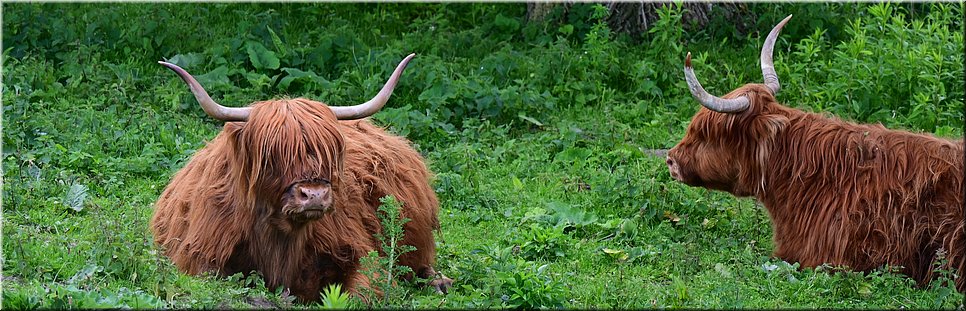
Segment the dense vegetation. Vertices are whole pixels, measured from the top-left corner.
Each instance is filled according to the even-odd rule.
[[[683,32],[680,7],[667,6],[649,32],[637,38],[612,32],[604,21],[606,11],[592,4],[575,4],[566,20],[552,17],[540,23],[525,22],[525,4],[100,4],[3,4],[3,308],[132,307],[236,307],[297,306],[284,290],[267,288],[257,276],[183,276],[155,247],[147,226],[154,202],[171,175],[222,128],[204,114],[179,78],[155,63],[165,58],[192,71],[220,103],[237,106],[278,97],[308,97],[336,105],[354,104],[372,96],[406,53],[417,52],[387,108],[373,120],[412,140],[436,174],[434,185],[442,202],[438,269],[457,282],[446,297],[404,284],[382,306],[415,307],[618,307],[765,308],[784,307],[963,308],[963,295],[953,290],[949,275],[923,287],[886,267],[865,275],[831,267],[797,270],[797,265],[772,258],[769,219],[756,202],[672,182],[662,159],[649,151],[673,147],[698,107],[687,91],[681,70],[686,52],[695,54],[695,68],[710,93],[722,94],[745,83],[759,81],[758,54],[763,35],[786,14],[796,15],[780,36],[775,61],[784,88],[777,98],[790,106],[849,119],[955,138],[963,135],[963,4],[747,4],[758,15],[757,32],[741,33],[720,17],[702,31]],[[311,307],[363,304],[331,294],[326,302]]]

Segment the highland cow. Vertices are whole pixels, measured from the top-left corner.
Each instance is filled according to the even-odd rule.
[[[956,288],[964,292],[966,265],[966,238],[964,234],[963,188],[964,144],[962,140],[953,141],[923,134],[887,129],[880,125],[858,124],[782,106],[774,97],[781,87],[772,62],[772,51],[779,32],[792,16],[788,16],[766,36],[760,59],[765,84],[747,84],[720,98],[707,93],[695,77],[688,53],[685,63],[685,76],[691,93],[703,106],[693,118],[683,139],[669,151],[666,162],[673,178],[688,185],[728,192],[739,197],[752,196],[764,204],[773,226],[774,256],[807,267],[829,264],[867,272],[884,265],[901,266],[901,271],[923,285],[933,279],[935,267],[957,271]]]
[[[438,200],[429,183],[431,175],[421,157],[404,138],[389,134],[366,120],[360,120],[378,111],[388,100],[412,54],[399,64],[384,87],[372,100],[356,106],[339,107],[301,98],[257,102],[247,107],[235,108],[218,105],[191,75],[176,65],[158,62],[180,75],[207,114],[226,123],[221,133],[195,154],[185,166],[174,175],[157,202],[151,226],[156,242],[181,271],[194,275],[209,272],[225,275],[255,271],[261,275],[269,288],[284,286],[303,301],[318,300],[322,288],[332,283],[340,283],[348,291],[357,294],[360,287],[369,287],[369,280],[360,271],[360,258],[377,249],[380,242],[373,236],[382,230],[376,213],[382,196],[392,195],[403,204],[401,215],[410,219],[404,226],[404,243],[417,249],[400,257],[400,264],[410,267],[419,278],[429,279],[427,284],[444,293],[453,282],[434,271],[435,251],[433,231],[438,231]]]

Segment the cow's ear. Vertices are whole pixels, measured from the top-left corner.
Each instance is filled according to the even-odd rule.
[[[244,127],[243,123],[233,122],[228,122],[224,124],[223,133],[226,137],[228,142],[228,148],[234,152],[230,153],[231,157],[236,163],[236,167],[247,167],[243,165],[247,159],[243,157],[248,153],[243,149],[244,143],[242,140],[242,135]]]
[[[223,135],[226,135],[229,161],[231,162],[230,171],[231,176],[249,176],[246,178],[231,178],[234,183],[236,193],[250,193],[250,186],[257,175],[252,173],[250,154],[246,149],[243,141],[244,123],[238,122],[226,122],[223,128]],[[243,198],[249,202],[254,202],[249,198]]]
[[[226,122],[224,126],[225,131],[234,135],[241,131],[242,128],[244,123],[238,122]]]
[[[751,132],[757,143],[755,150],[757,163],[760,167],[765,167],[769,160],[770,155],[775,143],[777,136],[786,129],[790,122],[789,118],[783,115],[773,114],[764,114],[756,117],[752,124]]]
[[[764,114],[756,117],[753,123],[753,127],[752,129],[754,137],[771,140],[778,134],[786,129],[790,121],[787,116],[774,114]]]
[[[226,122],[222,130],[227,134],[229,138],[232,142],[232,147],[236,146],[240,143],[241,135],[243,131],[244,126],[242,125],[245,123],[235,122]]]

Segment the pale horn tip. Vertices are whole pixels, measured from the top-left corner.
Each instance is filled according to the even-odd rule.
[[[404,68],[409,65],[408,64],[416,55],[416,53],[411,53],[404,58],[404,60],[400,62],[400,64],[396,67],[403,68]]]
[[[398,83],[403,72],[412,58],[417,54],[411,53],[398,64],[387,82],[375,97],[364,103],[353,106],[329,106],[330,110],[334,113],[337,119],[344,120],[361,119],[369,116],[377,112],[386,104]]]
[[[181,68],[181,67],[169,62],[163,61],[158,61],[158,65],[159,64],[173,71],[174,71],[180,75],[181,75],[183,71],[183,74],[188,74],[185,70]]]

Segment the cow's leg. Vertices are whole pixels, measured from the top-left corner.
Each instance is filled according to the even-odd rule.
[[[437,292],[445,294],[452,285],[453,281],[441,273],[436,272],[431,266],[427,268],[422,270],[421,273],[417,273],[419,277],[424,279],[428,279],[426,285],[434,288]]]
[[[424,286],[432,286],[437,292],[446,293],[452,285],[453,281],[442,274],[436,272],[434,268],[436,252],[435,247],[435,241],[432,229],[434,226],[428,222],[424,223],[418,223],[415,219],[404,225],[405,233],[403,244],[415,246],[416,250],[404,254],[400,257],[399,264],[410,267],[418,278],[427,280]],[[413,277],[412,273],[400,277],[404,280],[411,281]]]
[[[368,277],[364,274],[356,270],[353,270],[347,274],[343,282],[343,291],[355,296],[359,298],[368,305],[370,302],[368,295],[382,296],[382,293],[379,289],[372,286]]]

